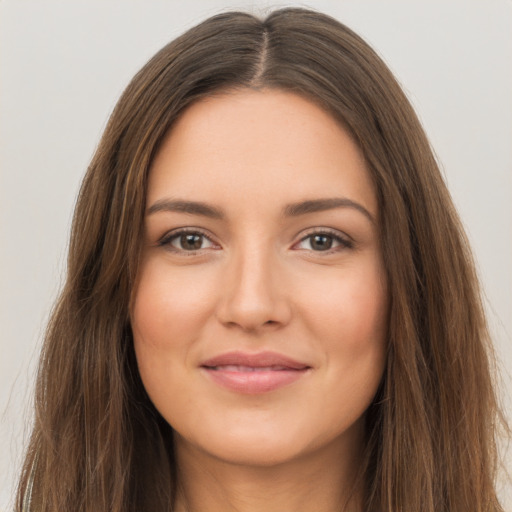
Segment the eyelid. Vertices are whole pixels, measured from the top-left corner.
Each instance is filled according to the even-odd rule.
[[[315,227],[309,229],[302,233],[300,239],[292,245],[294,247],[304,241],[314,235],[327,235],[331,236],[340,243],[342,249],[346,249],[353,248],[354,244],[354,240],[350,236],[345,233],[338,230],[332,228],[322,227]],[[324,254],[328,254],[340,250],[338,246],[337,247],[323,251],[310,251],[315,253]]]
[[[191,226],[187,226],[174,229],[166,233],[158,240],[156,245],[167,248],[171,251],[180,254],[188,255],[193,255],[211,248],[211,247],[191,251],[176,248],[172,246],[170,242],[175,238],[184,234],[197,234],[202,236],[212,244],[214,249],[220,248],[220,245],[214,241],[213,237],[202,228]],[[354,245],[354,240],[347,234],[336,229],[318,226],[310,228],[300,235],[300,239],[293,244],[292,249],[302,242],[315,235],[327,235],[333,237],[340,245],[342,249],[351,249]],[[339,251],[340,247],[339,246],[323,251],[316,251],[305,249],[294,249],[297,250],[303,250],[322,254],[328,254]]]
[[[156,245],[167,248],[171,251],[176,253],[188,255],[194,255],[206,249],[200,249],[192,251],[187,251],[178,249],[173,247],[170,243],[173,239],[181,235],[186,234],[197,234],[202,236],[215,246],[219,248],[219,244],[214,241],[212,236],[206,232],[202,228],[186,226],[188,227],[184,227],[176,228],[166,233],[158,240]]]
[[[351,236],[344,232],[338,229],[322,226],[314,226],[316,227],[309,228],[302,232],[300,236],[301,236],[300,241],[314,234],[327,234],[335,236],[344,239],[348,241],[354,242],[354,240]]]

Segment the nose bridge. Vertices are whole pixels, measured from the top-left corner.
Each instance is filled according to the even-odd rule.
[[[289,306],[286,300],[285,290],[280,284],[281,273],[279,268],[278,259],[270,244],[262,242],[261,240],[250,240],[234,249],[225,271],[225,288],[223,292],[220,310],[220,315],[223,322],[231,325],[236,324],[245,330],[254,330],[265,325],[285,324],[289,318]]]

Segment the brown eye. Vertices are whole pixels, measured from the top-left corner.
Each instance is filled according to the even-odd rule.
[[[180,231],[171,233],[164,237],[159,243],[160,246],[166,247],[175,252],[192,252],[209,248],[213,248],[214,244],[207,236],[200,232],[192,231]]]
[[[344,238],[340,235],[328,232],[316,232],[318,233],[313,233],[303,238],[299,243],[297,247],[303,250],[308,250],[318,252],[327,252],[331,250],[340,250],[353,247],[353,245],[351,241]]]
[[[330,249],[332,246],[334,241],[332,236],[320,234],[318,235],[314,235],[310,237],[310,244],[312,249],[318,251],[322,251]]]
[[[185,233],[187,234],[182,234],[177,237],[173,242],[177,242],[181,249],[188,250],[198,250],[202,248],[204,236],[197,234]],[[177,245],[173,243],[172,245]]]

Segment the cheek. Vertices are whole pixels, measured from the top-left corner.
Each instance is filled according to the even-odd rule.
[[[346,346],[356,351],[363,350],[369,345],[377,344],[386,337],[387,325],[387,310],[388,306],[387,291],[382,266],[379,261],[369,260],[366,265],[360,265],[356,268],[341,268],[338,275],[326,275],[324,279],[311,280],[301,299],[304,306],[302,313],[305,318],[309,319],[311,328],[322,331],[321,339],[328,340],[335,340],[335,347]]]
[[[198,275],[197,268],[193,279],[190,271],[183,269],[173,272],[164,260],[148,258],[142,265],[130,317],[134,341],[134,346],[139,372],[146,391],[159,411],[167,418],[169,405],[176,402],[175,396],[187,396],[188,390],[184,388],[186,382],[185,373],[194,341],[200,338],[205,321],[210,315],[211,292],[209,284],[212,280]]]
[[[149,260],[142,267],[131,315],[132,326],[136,342],[143,343],[157,350],[167,351],[173,347],[177,348],[192,338],[210,312],[210,306],[212,295],[211,277],[198,275],[197,268],[192,276],[192,270],[171,271],[165,263],[157,260],[153,262]]]
[[[385,364],[388,307],[387,290],[383,277],[384,273],[380,262],[371,260],[365,265],[361,265],[357,268],[345,269],[339,273],[339,279],[333,278],[328,282],[319,282],[309,287],[307,307],[303,308],[302,315],[308,325],[308,330],[314,331],[316,340],[324,354],[327,371],[325,375],[330,389],[346,402],[351,393],[356,407],[368,405],[375,393],[382,376]]]

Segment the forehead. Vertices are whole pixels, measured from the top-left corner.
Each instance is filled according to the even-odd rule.
[[[376,215],[376,198],[362,153],[345,129],[332,116],[312,102],[292,93],[276,90],[241,90],[203,99],[189,107],[171,129],[157,154],[150,171],[148,193],[148,204],[164,197],[189,196],[197,200],[219,202],[239,208],[243,203],[261,208],[297,200],[340,195],[362,202],[370,212]]]

